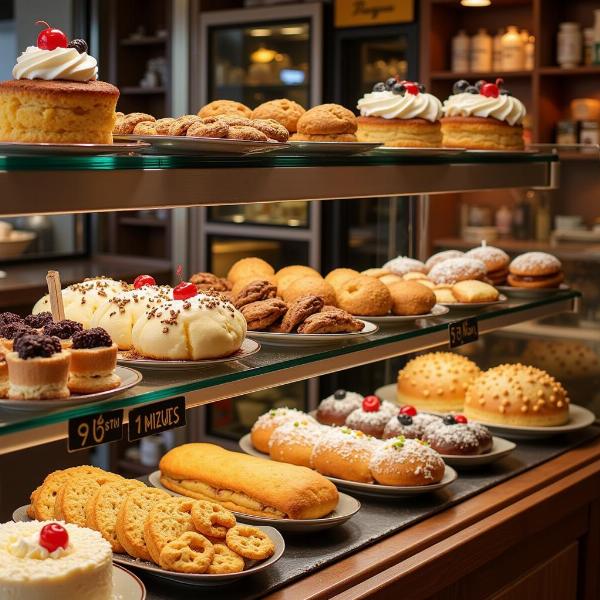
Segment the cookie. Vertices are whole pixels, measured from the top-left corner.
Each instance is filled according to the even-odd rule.
[[[216,100],[211,102],[200,109],[197,114],[202,118],[211,117],[222,115],[233,115],[241,117],[249,118],[252,113],[251,109],[243,104],[235,101],[227,100]]]
[[[266,280],[257,279],[257,280],[251,282],[244,287],[234,299],[234,306],[239,309],[243,306],[251,303],[276,297],[277,293],[277,286]]]
[[[168,544],[183,534],[195,530],[191,515],[192,507],[195,501],[187,498],[171,498],[156,504],[147,515],[144,525],[144,539],[153,562],[159,564],[161,551]]]
[[[135,480],[123,480],[106,483],[97,487],[96,491],[90,497],[86,505],[85,515],[86,519],[84,525],[99,532],[111,545],[113,552],[122,553],[126,550],[118,540],[116,529],[117,518],[120,508],[130,493],[145,486],[142,482]]]
[[[291,141],[301,141],[324,142],[358,142],[356,135],[348,133],[349,134],[307,134],[295,133],[290,138]]]
[[[299,119],[306,111],[302,106],[292,100],[284,99],[276,99],[264,103],[255,108],[251,115],[253,119],[271,119],[277,121],[287,129],[289,133],[295,133],[297,130],[297,124]]]
[[[324,306],[324,301],[320,296],[309,295],[299,298],[289,306],[280,326],[279,331],[283,333],[291,333],[310,316],[321,311]]]
[[[169,495],[164,491],[154,488],[144,487],[143,489],[132,491],[122,504],[117,515],[116,530],[117,539],[128,554],[135,558],[146,560],[152,560],[144,538],[144,525],[146,518],[154,506],[160,502],[170,499]]]
[[[229,139],[235,139],[240,140],[264,142],[268,141],[267,136],[261,131],[253,127],[247,126],[230,126],[227,137]]]
[[[132,134],[137,124],[143,122],[153,122],[156,120],[154,116],[144,113],[135,112],[127,114],[120,118],[117,118],[113,131],[113,133],[123,135]]]
[[[198,291],[206,290],[210,289],[221,292],[226,292],[231,290],[231,284],[225,279],[208,272],[199,272],[192,275],[188,280],[195,285]]]
[[[345,311],[330,311],[314,314],[309,317],[299,326],[297,330],[299,334],[311,334],[342,333],[359,332],[364,328],[364,324]]]
[[[167,118],[162,118],[157,120],[154,124],[157,135],[168,135],[170,127],[175,121],[175,118],[169,117],[165,117]]]
[[[174,120],[174,121],[169,127],[169,136],[185,136],[189,128],[192,124],[200,121],[199,117],[195,115],[184,115]]]
[[[244,570],[245,566],[245,562],[243,558],[232,550],[222,543],[213,543],[214,554],[213,559],[206,572],[210,574],[223,574],[240,572]]]
[[[262,330],[267,328],[273,324],[283,316],[287,311],[287,304],[278,298],[271,299],[254,302],[241,307],[240,311],[247,321],[248,330]]]
[[[157,135],[156,127],[154,122],[150,121],[143,121],[136,124],[133,130],[133,134],[138,135]]]
[[[216,120],[221,121],[226,123],[230,126],[244,126],[253,127],[253,120],[249,118],[243,117],[236,115],[219,115],[221,116],[207,118],[206,121]]]
[[[165,544],[160,553],[158,564],[164,569],[175,572],[193,574],[200,574],[206,572],[213,560],[214,554],[214,548],[212,543],[204,536],[196,532],[190,531],[178,536],[176,539]]]
[[[256,119],[251,122],[252,126],[265,134],[270,139],[280,142],[287,142],[289,135],[288,130],[278,122],[272,119]]]
[[[225,138],[228,136],[229,126],[226,122],[216,119],[214,121],[207,122],[200,120],[193,122],[188,129],[186,135],[192,137]]]
[[[225,538],[228,529],[236,525],[235,515],[218,504],[206,501],[202,501],[198,500],[193,504],[191,514],[193,523],[196,530],[202,534],[214,538]]]
[[[244,558],[252,560],[263,560],[273,555],[275,550],[274,544],[267,534],[256,527],[239,524],[228,530],[226,537],[226,543],[229,548]]]
[[[354,134],[357,129],[357,118],[351,111],[340,105],[336,104],[322,104],[311,109],[301,116],[297,124],[298,133],[308,135],[327,135]]]

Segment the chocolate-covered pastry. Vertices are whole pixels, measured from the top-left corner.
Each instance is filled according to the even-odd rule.
[[[66,340],[72,338],[74,334],[83,330],[83,326],[79,323],[75,321],[67,319],[63,319],[65,320],[49,323],[44,327],[43,331],[45,335],[54,336],[58,337],[59,339]]]
[[[23,322],[23,318],[17,314],[10,312],[2,312],[0,315],[0,326],[5,325],[11,323],[18,323]]]
[[[40,329],[44,327],[49,323],[53,322],[53,318],[50,312],[45,311],[35,314],[31,314],[26,316],[23,321],[28,326],[36,329]]]
[[[87,349],[112,346],[113,342],[110,336],[105,329],[98,327],[82,331],[81,331],[73,335],[72,341],[73,341],[72,349]]]
[[[309,295],[299,298],[289,305],[287,313],[283,319],[279,330],[284,333],[291,333],[309,317],[321,311],[324,305],[322,297]]]
[[[3,338],[7,340],[14,340],[19,336],[26,333],[37,333],[36,330],[28,326],[22,321],[13,321],[0,326],[0,338]]]
[[[233,300],[234,305],[239,309],[243,306],[255,302],[275,298],[277,294],[277,287],[268,281],[259,279],[251,282],[242,289]]]
[[[24,360],[39,357],[48,357],[61,352],[61,345],[59,339],[55,337],[47,336],[33,333],[19,336],[15,341],[14,346],[14,350],[20,358]]]
[[[283,301],[278,298],[269,299],[251,303],[243,306],[240,310],[247,322],[247,326],[248,330],[264,330],[281,318],[287,311],[288,307]]]

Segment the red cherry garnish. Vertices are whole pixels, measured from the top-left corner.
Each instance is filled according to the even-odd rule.
[[[362,407],[365,412],[375,412],[379,411],[381,403],[379,398],[375,395],[370,395],[363,398]]]
[[[60,29],[51,28],[47,22],[43,21],[36,21],[36,24],[41,24],[47,26],[38,34],[37,43],[38,48],[48,50],[53,50],[58,47],[67,48],[68,42],[66,35]]]
[[[43,547],[50,553],[54,552],[57,548],[61,547],[66,550],[69,542],[69,538],[67,530],[63,526],[58,523],[50,523],[43,527],[40,532],[39,543]]]
[[[197,295],[197,288],[193,283],[189,282],[180,282],[177,286],[173,288],[173,298],[176,300],[184,300],[192,297]]]
[[[499,89],[497,85],[492,83],[486,83],[481,87],[480,94],[486,97],[492,97],[497,98],[499,95]]]
[[[412,417],[417,415],[417,411],[415,407],[411,405],[404,405],[399,409],[400,414],[404,414]]]
[[[460,414],[455,414],[454,417],[455,422],[457,423],[466,424],[468,421],[466,417],[464,415]]]
[[[419,93],[419,89],[418,87],[415,83],[409,82],[405,83],[404,84],[404,85],[406,92],[413,95],[418,95]]]
[[[155,286],[156,282],[154,278],[149,275],[140,275],[135,278],[133,285],[136,290],[144,286]]]
[[[502,78],[497,78],[495,82],[495,83],[498,88],[502,88],[504,84],[504,79]]]

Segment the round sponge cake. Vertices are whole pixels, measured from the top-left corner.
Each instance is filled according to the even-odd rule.
[[[30,143],[87,143],[108,144],[112,143],[112,133],[116,117],[115,112],[116,104],[119,97],[119,90],[113,85],[99,81],[80,82],[57,80],[51,81],[20,79],[0,82],[0,140]]]
[[[566,392],[562,385],[546,372],[536,368],[518,363],[516,364],[504,364],[488,370],[471,383],[465,396],[464,414],[470,419],[486,423],[540,427],[561,425],[567,423],[569,416],[569,400]]]

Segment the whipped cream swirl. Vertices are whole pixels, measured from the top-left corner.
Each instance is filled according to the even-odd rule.
[[[97,79],[98,68],[96,59],[86,53],[79,53],[75,48],[56,48],[52,50],[46,50],[30,45],[18,58],[12,72],[14,79],[21,79],[66,80],[84,82]]]
[[[366,93],[358,102],[357,107],[360,111],[361,116],[372,117],[379,117],[387,119],[408,119],[421,118],[433,122],[437,121],[442,115],[442,105],[439,99],[429,93],[420,93],[416,95],[407,93],[403,95],[395,94],[390,91]]]
[[[443,103],[443,111],[445,116],[450,117],[491,117],[501,121],[506,121],[510,126],[521,124],[526,114],[526,109],[522,102],[513,96],[503,95],[496,97],[487,97],[480,94],[462,93],[452,95]]]
[[[65,548],[59,547],[52,552],[50,552],[39,543],[39,532],[27,537],[20,537],[14,536],[9,541],[7,549],[11,554],[19,558],[25,558],[41,560],[52,559],[57,559],[68,553],[70,547]]]

